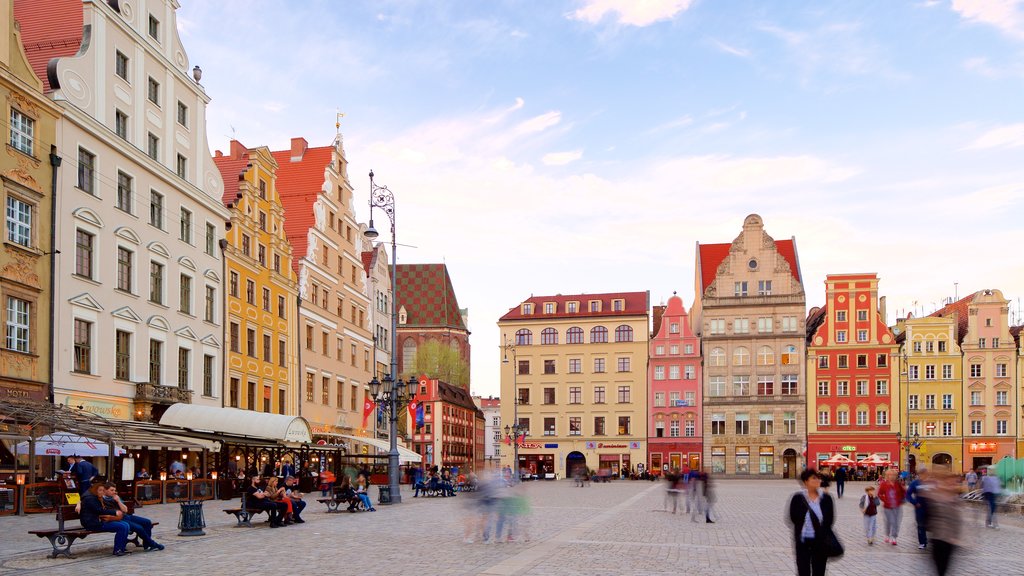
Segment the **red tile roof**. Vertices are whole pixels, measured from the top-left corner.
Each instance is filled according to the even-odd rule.
[[[1010,333],[1018,347],[1021,345],[1021,338],[1022,330],[1024,330],[1024,324],[1019,326],[1010,327]]]
[[[313,205],[322,192],[326,179],[325,170],[333,161],[334,146],[326,146],[314,148],[307,148],[301,158],[293,163],[291,149],[271,153],[279,166],[277,172],[277,190],[286,213],[284,225],[285,232],[294,250],[293,267],[298,273],[300,259],[308,256],[308,232],[315,224]]]
[[[222,200],[225,206],[231,205],[237,201],[239,192],[239,182],[243,180],[243,175],[249,164],[249,158],[248,149],[237,141],[231,140],[230,155],[224,155],[219,149],[215,152],[214,161],[220,172],[225,185]]]
[[[406,307],[406,323],[399,328],[419,327],[446,328],[464,331],[468,331],[463,318],[446,265],[442,264],[399,264],[396,268],[396,288],[397,292],[394,296],[396,308]]]
[[[709,285],[716,278],[718,268],[728,255],[732,243],[727,244],[699,244],[699,271],[701,275],[702,292],[706,290]],[[795,240],[774,240],[776,248],[789,264],[792,274],[797,281],[801,282],[800,272],[797,264]]]
[[[649,307],[649,292],[620,292],[618,293],[536,296],[532,296],[509,310],[499,321],[512,320],[530,320],[605,317],[647,315]],[[589,303],[592,299],[602,301],[600,312],[589,312]],[[543,303],[552,302],[556,304],[554,314],[543,314]],[[567,302],[579,302],[578,312],[574,313],[565,312]],[[533,303],[534,314],[525,316],[522,312],[523,303]],[[613,311],[612,306],[612,300],[624,299],[623,311]]]
[[[361,254],[361,258],[366,276],[370,278],[373,263],[375,259],[375,255],[374,251],[362,251]]]
[[[948,304],[928,316],[933,317],[948,317],[955,313],[957,314],[958,328],[958,333],[957,340],[958,344],[962,344],[968,329],[968,309],[977,293],[977,291],[955,302]]]
[[[48,0],[44,3],[39,0],[14,0],[14,15],[20,26],[22,41],[30,64],[35,73],[44,83],[44,93],[53,90],[47,72],[47,66],[53,58],[74,56],[78,51],[83,37],[83,0]]]

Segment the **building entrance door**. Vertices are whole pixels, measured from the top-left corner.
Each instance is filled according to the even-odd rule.
[[[796,478],[797,474],[797,455],[794,449],[791,448],[784,451],[782,461],[783,459],[783,478]]]
[[[587,471],[587,465],[585,456],[580,451],[573,451],[568,454],[566,458],[566,466],[565,471],[566,477],[575,477],[578,472],[581,475],[586,475]]]
[[[670,453],[670,470],[681,469],[681,453]]]
[[[986,466],[992,464],[992,457],[973,457],[973,467],[976,471],[980,466]]]

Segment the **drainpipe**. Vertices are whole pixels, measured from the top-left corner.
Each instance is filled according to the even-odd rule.
[[[300,309],[302,305],[302,299],[301,295],[296,295],[296,307],[294,317],[294,331],[296,343],[297,356],[296,361],[296,377],[294,381],[294,388],[296,392],[294,396],[296,404],[297,416],[302,417],[302,403],[301,405],[302,392],[301,388],[304,374],[302,362],[302,349],[300,329],[301,328],[300,315]]]
[[[57,147],[52,144],[49,157],[51,168],[51,217],[50,248],[49,252],[50,260],[50,284],[49,317],[48,368],[48,400],[52,406],[55,402],[54,370],[55,310],[56,291],[55,287],[56,269],[56,255],[60,252],[56,248],[56,219],[57,211],[56,202],[58,174],[62,159],[57,153]]]
[[[228,407],[228,396],[231,390],[227,388],[228,380],[228,365],[227,358],[229,347],[228,337],[227,306],[227,296],[228,286],[226,257],[225,253],[228,243],[225,237],[217,241],[220,249],[222,268],[221,283],[222,339],[222,343],[221,347],[222,357],[222,407]]]

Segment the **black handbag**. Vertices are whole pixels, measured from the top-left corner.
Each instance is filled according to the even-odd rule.
[[[819,520],[814,512],[808,509],[808,513],[810,517],[816,536],[816,540],[819,545],[823,546],[827,557],[832,558],[840,557],[844,554],[845,550],[839,539],[831,529],[826,530],[824,534]]]

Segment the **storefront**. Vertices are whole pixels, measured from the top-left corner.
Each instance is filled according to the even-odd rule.
[[[75,408],[112,420],[133,420],[133,403],[129,400],[110,398],[106,399],[69,394],[56,396],[56,403]]]
[[[855,461],[863,460],[873,453],[884,459],[893,461],[893,468],[902,466],[900,447],[894,434],[878,435],[868,435],[852,438],[848,435],[842,436],[819,435],[809,438],[808,445],[808,462],[817,468],[823,467],[821,462],[836,454],[841,454]]]
[[[980,467],[996,463],[1006,456],[1014,457],[1014,440],[1002,438],[972,438],[964,441],[963,472]]]
[[[700,469],[702,448],[701,443],[687,442],[658,442],[650,441],[649,448],[648,466],[653,473],[660,474],[677,469]]]

